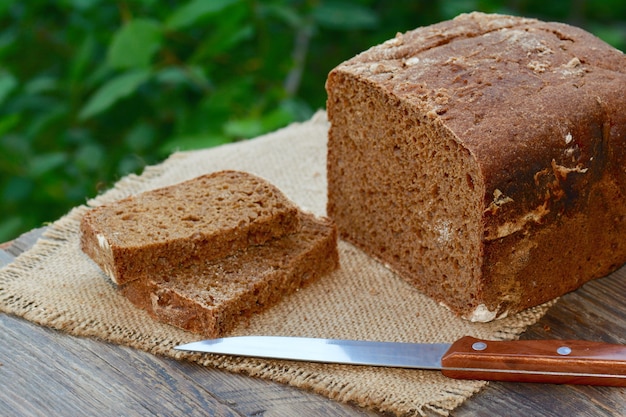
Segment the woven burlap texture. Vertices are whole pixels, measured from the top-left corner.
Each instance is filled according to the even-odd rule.
[[[0,310],[73,335],[92,337],[175,358],[192,360],[203,364],[272,380],[311,390],[333,399],[399,415],[447,414],[483,387],[486,382],[451,380],[434,371],[426,371],[259,360],[184,353],[172,349],[175,345],[198,340],[198,336],[155,321],[121,296],[107,278],[79,248],[79,223],[81,216],[88,208],[144,191],[176,183],[205,173],[226,169],[247,171],[268,179],[301,207],[320,215],[326,214],[326,147],[328,123],[324,112],[318,112],[312,119],[252,140],[205,150],[175,153],[163,163],[147,168],[141,176],[131,175],[118,182],[114,188],[72,211],[49,227],[44,237],[12,264],[0,271]],[[240,325],[232,334],[282,335],[413,342],[449,342],[466,335],[490,339],[514,339],[546,312],[547,306],[534,308],[517,315],[487,324],[473,324],[458,318],[407,284],[391,272],[348,243],[339,241],[341,268],[285,299],[274,307]]]

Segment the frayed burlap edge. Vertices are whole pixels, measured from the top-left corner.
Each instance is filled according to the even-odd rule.
[[[131,175],[120,180],[112,189],[77,208],[49,226],[45,234],[32,248],[0,271],[0,310],[76,336],[91,337],[178,359],[187,359],[204,365],[275,381],[318,393],[332,399],[398,415],[448,414],[483,387],[484,381],[459,381],[445,378],[439,372],[261,360],[185,353],[173,350],[174,346],[196,340],[201,337],[155,321],[119,295],[113,285],[79,249],[79,220],[89,206],[95,206],[220,169],[241,169],[266,177],[302,207],[320,215],[325,213],[325,151],[327,123],[324,113],[320,112],[309,122],[298,124],[251,141],[208,150],[175,154],[161,164],[149,167],[139,176]],[[346,242],[339,242],[341,269],[299,291],[265,313],[253,317],[235,330],[233,334],[272,334],[338,338],[427,342],[451,342],[464,335],[500,340],[513,340],[545,314],[551,303],[531,309],[512,317],[486,324],[473,324],[459,319],[410,287],[388,270]]]

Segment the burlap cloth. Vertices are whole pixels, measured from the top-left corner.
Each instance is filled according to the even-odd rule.
[[[176,345],[197,340],[201,337],[155,321],[118,294],[113,286],[98,268],[79,248],[79,218],[89,207],[81,205],[50,226],[42,239],[13,263],[0,271],[0,310],[73,335],[93,337],[179,359],[187,358],[206,365],[277,381],[317,392],[330,398],[400,415],[419,415],[429,412],[445,415],[483,387],[486,382],[451,380],[434,371],[425,371],[233,358],[184,353],[171,349]],[[543,315],[548,307],[542,306],[505,319],[487,324],[474,324],[461,320],[411,287],[388,270],[348,243],[339,241],[341,268],[285,299],[278,305],[242,324],[233,334],[283,335],[416,342],[451,342],[464,335],[490,339],[513,339]],[[328,123],[324,112],[319,112],[310,120],[252,140],[199,151],[175,153],[163,163],[146,169],[141,176],[130,175],[118,182],[114,188],[87,203],[91,206],[113,201],[132,194],[182,181],[206,173],[223,169],[243,170],[262,176],[276,185],[304,209],[323,216],[326,204],[326,144]]]

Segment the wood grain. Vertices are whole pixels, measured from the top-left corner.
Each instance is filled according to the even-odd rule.
[[[226,416],[343,416],[347,417],[380,416],[376,412],[333,401],[318,395],[279,384],[156,356],[144,352],[91,339],[77,338],[4,314],[0,316],[0,416],[101,415],[143,416],[147,415]],[[613,416],[626,415],[626,388],[519,383],[493,383],[450,414],[457,417],[507,415],[512,416]],[[626,344],[626,268],[609,277],[586,284],[583,288],[565,296],[537,323],[529,328],[522,339],[581,339]],[[38,230],[19,239],[5,250],[0,250],[0,267],[31,246],[42,231]]]
[[[282,385],[156,356],[140,351],[99,341],[72,337],[7,315],[0,315],[0,364],[0,399],[0,416],[107,415],[142,416],[148,415],[223,416],[244,416],[273,415],[301,417],[303,412],[311,416],[372,416],[376,414],[348,405],[334,402],[318,395],[290,388]]]

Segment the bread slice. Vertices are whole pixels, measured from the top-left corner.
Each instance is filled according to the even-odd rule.
[[[162,271],[144,280],[135,280],[118,288],[135,306],[145,310],[157,320],[212,338],[222,336],[244,318],[265,309],[274,304],[283,297],[338,267],[337,236],[336,228],[330,220],[303,213],[301,217],[301,229],[296,233],[269,241],[262,245],[254,245],[225,258],[217,260],[205,260],[183,266],[173,273]]]
[[[296,232],[299,227],[298,207],[293,203],[277,188],[265,180],[248,173],[236,171],[222,171],[202,176],[171,186],[142,193],[111,204],[94,208],[85,214],[81,222],[81,249],[94,260],[116,284],[121,285],[144,276],[155,274],[169,274],[178,269],[179,265],[222,258],[248,246],[261,244],[271,239]]]
[[[399,275],[459,315],[473,321],[489,321],[553,299],[594,278],[604,276],[626,262],[626,65],[626,55],[586,32],[572,26],[510,16],[474,13],[402,34],[339,65],[329,75],[327,83],[330,126],[328,150],[328,214],[336,223],[341,237],[350,241],[395,270]]]

